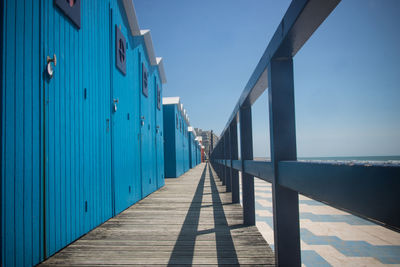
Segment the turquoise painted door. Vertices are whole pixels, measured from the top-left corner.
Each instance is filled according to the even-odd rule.
[[[149,70],[150,66],[145,62],[145,56],[142,54],[140,54],[139,58],[140,66],[141,79],[140,101],[140,132],[141,162],[141,169],[142,189],[143,197],[147,196],[155,190],[156,181],[154,175],[154,153],[155,145],[152,131],[155,131],[154,126],[154,119],[152,110],[152,99],[151,80],[149,76]]]
[[[155,115],[154,113],[155,127],[155,133],[154,137],[155,141],[155,159],[156,163],[155,170],[155,174],[157,185],[157,189],[164,185],[164,162],[163,158],[164,154],[164,146],[162,138],[163,124],[162,106],[161,95],[161,89],[158,81],[155,76],[154,83],[154,103],[155,103],[154,107]]]
[[[130,41],[128,30],[118,12],[113,12],[111,27],[112,34],[111,37],[111,52],[113,59],[111,64],[112,80],[112,98],[109,106],[112,111],[112,173],[114,188],[114,203],[115,215],[129,207],[141,198],[141,186],[139,166],[139,139],[138,112],[139,114],[138,81],[137,76],[139,71],[137,65],[138,60],[137,53]],[[116,66],[116,52],[115,44],[120,42],[115,42],[116,34],[117,29],[126,38],[126,52],[125,56],[126,64],[126,73],[121,72]]]
[[[52,78],[46,69],[44,73],[44,144],[45,216],[46,256],[51,255],[112,216],[111,194],[111,138],[109,126],[110,116],[110,57],[109,4],[105,1],[81,1],[81,25],[79,29],[52,1],[42,1],[42,40],[43,62],[54,61],[48,63],[55,69]]]

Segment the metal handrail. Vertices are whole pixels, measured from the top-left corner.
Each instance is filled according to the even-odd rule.
[[[210,159],[212,166],[226,187],[228,192],[232,192],[232,203],[239,203],[239,170],[242,174],[243,218],[245,225],[255,225],[254,184],[254,177],[258,177],[272,184],[274,227],[274,238],[276,263],[281,266],[301,266],[298,193],[302,194],[395,230],[400,231],[400,167],[393,165],[380,165],[302,161],[297,161],[294,100],[293,57],[314,32],[336,7],[340,0],[293,0],[243,91],[217,143],[211,152]],[[251,106],[268,87],[269,102],[271,161],[253,161],[253,152]],[[239,121],[241,154],[239,161],[237,128]]]

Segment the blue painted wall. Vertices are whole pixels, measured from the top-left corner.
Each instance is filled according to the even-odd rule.
[[[66,16],[50,1],[0,1],[3,9],[1,50],[2,54],[1,133],[1,265],[6,266],[35,265],[108,219],[164,185],[163,128],[162,110],[157,109],[156,85],[162,88],[157,67],[150,65],[143,38],[130,36],[125,15],[119,1],[81,1],[81,29],[76,28]],[[127,41],[127,71],[125,76],[115,66],[115,25],[119,26]],[[49,80],[45,74],[46,57],[55,55],[58,59],[54,77]],[[141,63],[145,64],[149,72],[149,97],[142,96]],[[113,99],[118,99],[116,113],[111,110]],[[140,117],[146,115],[146,127],[142,127]]]
[[[181,176],[184,173],[183,164],[184,157],[183,152],[183,141],[182,130],[184,126],[183,125],[183,121],[181,113],[178,109],[178,108],[175,109],[176,113],[178,116],[179,127],[178,128],[176,132],[176,143],[177,145],[175,149],[177,150],[177,177]]]
[[[164,115],[164,149],[165,167],[164,169],[166,178],[175,178],[181,176],[184,172],[184,137],[183,132],[184,126],[182,117],[181,112],[176,104],[168,104],[163,106],[164,112],[163,117]]]
[[[199,146],[197,142],[196,143],[196,165],[199,164]]]
[[[191,162],[192,168],[196,166],[197,165],[196,158],[196,150],[195,141],[195,137],[193,133],[190,133],[191,137]]]
[[[196,142],[196,159],[197,165],[201,163],[201,150],[200,146],[198,142]]]
[[[177,152],[176,148],[177,146],[175,137],[177,129],[176,124],[177,126],[176,115],[176,105],[163,105],[163,119],[164,123],[163,127],[164,139],[164,169],[165,177],[168,178],[178,177],[177,174]]]
[[[156,179],[154,170],[155,166],[155,153],[154,155],[155,146],[154,135],[155,131],[154,110],[155,106],[153,102],[154,98],[154,90],[152,90],[154,83],[151,75],[151,71],[147,56],[144,51],[144,45],[143,40],[138,40],[139,61],[140,63],[139,68],[141,74],[143,63],[149,74],[148,94],[147,98],[140,89],[140,110],[141,124],[140,133],[141,147],[141,157],[142,189],[143,197],[148,195],[156,189]],[[141,80],[143,78],[139,75]]]
[[[114,188],[114,214],[118,214],[122,211],[142,198],[142,183],[140,173],[140,159],[138,160],[140,152],[139,133],[140,133],[139,118],[139,94],[141,91],[141,84],[139,78],[139,61],[138,50],[134,38],[130,37],[123,9],[117,2],[111,1],[112,16],[110,19],[111,29],[112,60],[111,64],[112,68],[112,83],[111,92],[112,96],[110,101],[118,101],[117,105],[117,111],[111,111],[112,157],[112,176]],[[122,74],[119,69],[115,68],[115,25],[117,25],[127,40],[126,61],[126,75]]]
[[[153,71],[154,75],[154,85],[153,89],[155,93],[154,95],[155,111],[155,142],[156,146],[155,150],[156,154],[156,175],[157,189],[165,185],[164,174],[164,147],[163,128],[164,124],[163,120],[162,89],[161,83],[160,79],[159,74],[156,69]],[[160,109],[158,109],[157,102],[158,104],[157,93],[157,85],[160,90],[160,105],[159,103]]]
[[[107,119],[110,119],[110,74],[113,67],[110,57],[112,51],[110,45],[111,28],[110,23],[110,10],[107,2],[81,1],[81,30],[76,28],[51,1],[43,1],[41,9],[41,33],[42,69],[46,69],[44,57],[57,55],[56,73],[51,80],[43,79],[44,96],[43,125],[44,152],[45,222],[45,255],[51,255],[112,216],[111,140],[110,130],[107,130]]]
[[[184,144],[184,172],[187,172],[190,168],[189,159],[190,161],[189,154],[189,146],[188,129],[188,125],[186,122],[186,120],[184,120],[183,140]]]
[[[192,144],[193,140],[193,136],[192,132],[188,132],[188,136],[189,152],[189,168],[193,168],[194,167],[193,160],[193,151],[192,153],[193,149]]]
[[[198,157],[199,159],[198,164],[202,163],[201,162],[201,148],[202,147],[198,146]]]
[[[196,142],[193,133],[188,131],[188,125],[177,104],[163,104],[164,114],[163,112],[164,120],[164,151],[165,165],[164,169],[166,178],[175,178],[180,176],[198,164]]]
[[[43,213],[43,186],[41,176],[42,171],[40,159],[42,155],[40,134],[42,129],[41,112],[39,100],[42,96],[40,88],[40,49],[38,37],[40,32],[39,15],[39,2],[28,0],[24,1],[1,1],[0,5],[4,15],[2,23],[2,58],[1,123],[1,161],[1,258],[2,266],[31,265],[41,261],[43,253],[43,225],[41,220]],[[21,32],[25,34],[15,34]]]

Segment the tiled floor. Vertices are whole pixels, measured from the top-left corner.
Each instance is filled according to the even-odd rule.
[[[400,266],[400,233],[392,231],[355,216],[300,195],[299,197],[300,213],[301,240],[302,258],[303,266]],[[259,179],[255,179],[256,207],[256,215],[257,225],[261,233],[272,248],[274,243],[273,234],[272,203],[272,193],[270,184]]]

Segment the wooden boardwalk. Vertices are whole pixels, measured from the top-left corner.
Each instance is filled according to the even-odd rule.
[[[100,265],[181,266],[225,265],[230,266],[239,265],[244,266],[248,265],[269,266],[274,264],[274,254],[255,226],[248,227],[242,224],[242,209],[240,204],[231,204],[231,194],[226,192],[213,171],[205,164],[201,164],[177,179],[166,179],[166,185],[162,188],[90,232],[84,236],[44,262],[42,266]]]

